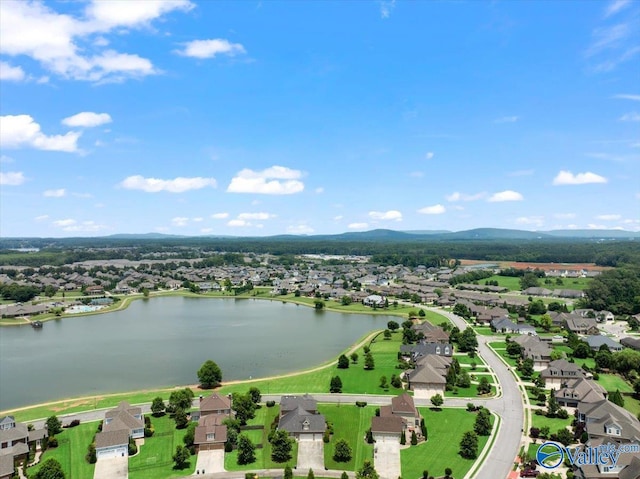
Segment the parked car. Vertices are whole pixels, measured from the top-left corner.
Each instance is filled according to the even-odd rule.
[[[525,478],[537,477],[540,473],[541,472],[535,469],[524,469],[520,471],[520,477],[527,477]]]

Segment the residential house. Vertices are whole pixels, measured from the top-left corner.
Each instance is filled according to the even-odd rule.
[[[528,296],[551,296],[554,292],[550,290],[545,288],[539,287],[530,287],[522,291],[522,294]]]
[[[594,381],[582,378],[566,380],[554,394],[560,406],[574,408],[578,407],[582,404],[584,408],[588,404],[596,403],[606,398],[608,393],[604,388]]]
[[[586,317],[582,318],[570,317],[565,320],[565,328],[568,330],[577,334],[588,335],[595,335],[600,333],[597,327],[597,323],[595,319]]]
[[[636,338],[628,337],[621,339],[621,341],[620,341],[623,346],[628,347],[635,350],[640,350],[640,338]]]
[[[92,285],[94,286],[89,286],[85,288],[85,293],[88,295],[100,295],[104,294],[104,290],[103,286],[97,285]]]
[[[526,335],[521,335],[510,340],[517,343],[522,347],[522,354],[524,359],[529,359],[533,360],[535,371],[541,371],[546,368],[551,360],[551,350],[547,343],[542,341],[538,336]]]
[[[619,343],[606,336],[600,335],[590,335],[585,340],[591,349],[595,351],[599,350],[601,346],[606,345],[610,351],[614,352],[618,352],[622,350],[623,346]]]
[[[221,415],[228,418],[231,414],[231,397],[222,395],[215,393],[206,398],[200,397],[199,410],[191,412],[191,421],[197,421],[202,417],[210,415]]]
[[[453,356],[453,345],[448,343],[442,343],[426,342],[425,340],[421,340],[416,344],[400,345],[400,351],[402,355],[409,358],[413,361],[415,361],[419,358],[429,354],[433,354],[447,356]]]
[[[517,324],[509,319],[505,318],[501,318],[499,319],[493,319],[490,324],[492,328],[496,331],[506,333],[511,333],[531,335],[538,335],[534,327],[530,325],[525,323],[521,324]]]
[[[414,370],[407,370],[404,375],[408,383],[408,389],[414,391],[414,398],[429,399],[437,394],[444,395],[446,384],[446,377],[447,371],[451,364],[453,358],[431,354],[420,358],[416,362],[416,366]]]
[[[380,417],[383,421],[379,421],[377,425],[383,428],[393,426],[393,431],[388,431],[387,434],[392,434],[396,432],[395,421],[385,421],[384,418],[392,417],[401,419],[402,429],[400,430],[409,435],[414,431],[419,438],[422,434],[420,426],[421,417],[416,407],[412,396],[407,393],[392,398],[390,405],[380,407]],[[383,435],[383,440],[387,439],[384,431],[380,431]],[[372,419],[372,434],[374,431],[374,422]]]
[[[132,406],[127,401],[122,401],[117,407],[106,412],[103,424],[102,431],[96,434],[96,455],[98,459],[103,458],[123,456],[127,453],[129,439],[139,439],[144,437],[144,421],[141,408]]]
[[[570,380],[580,379],[585,377],[585,372],[578,366],[574,363],[571,363],[564,359],[561,359],[550,362],[547,368],[541,371],[540,375],[545,381],[545,387],[549,389],[557,389]]]
[[[317,412],[317,401],[307,394],[303,396],[282,396],[280,404],[280,415],[278,428],[287,431],[289,435],[300,441],[315,440],[321,440],[326,428],[326,422],[324,416]]]
[[[27,425],[15,421],[13,416],[0,417],[0,458],[7,457],[11,459],[11,466],[15,460],[27,456],[29,452],[29,446],[35,444],[36,449],[40,448],[42,439],[47,435],[47,429],[40,429],[29,431]],[[4,458],[4,460],[8,465],[9,460]]]
[[[434,325],[427,321],[419,324],[414,324],[411,329],[416,332],[418,337],[426,342],[435,343],[449,343],[449,334],[440,327]]]
[[[371,426],[371,431],[374,441],[379,442],[401,442],[401,435],[404,434],[404,424],[402,418],[398,416],[389,415],[383,417],[382,415],[372,417]]]
[[[0,479],[10,479],[14,476],[15,470],[13,457],[6,455],[4,456],[0,455]]]
[[[120,430],[103,431],[96,434],[95,439],[96,456],[98,460],[102,459],[120,457],[126,457],[128,454],[128,446],[130,437],[127,429],[118,429]]]
[[[379,295],[370,295],[366,297],[362,300],[363,305],[367,306],[376,307],[384,307],[385,301],[387,299]]]
[[[231,417],[232,412],[231,407],[231,398],[217,394],[213,394],[206,398],[200,398],[199,410],[191,412],[191,420],[199,422],[195,430],[194,444],[197,451],[205,450],[224,449],[224,444],[227,440],[227,426],[223,424],[224,420]]]

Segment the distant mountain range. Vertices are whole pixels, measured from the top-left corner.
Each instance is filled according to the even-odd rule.
[[[553,239],[631,239],[640,238],[640,232],[617,230],[587,229],[539,231],[492,228],[479,228],[455,232],[444,230],[419,230],[401,231],[385,229],[376,229],[368,231],[321,235],[278,235],[263,237],[250,237],[253,238],[267,240],[275,240],[346,241],[404,241],[437,240],[441,241],[452,240],[522,240]],[[147,233],[145,234],[118,234],[102,237],[112,239],[168,239],[193,238],[193,236],[175,235],[156,233]],[[223,235],[206,235],[199,238],[247,238],[247,237]]]

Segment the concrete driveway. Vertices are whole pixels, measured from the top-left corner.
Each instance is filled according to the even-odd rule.
[[[376,442],[374,448],[374,467],[381,479],[396,479],[401,476],[400,443],[395,441],[390,441],[388,442]]]
[[[105,458],[100,459],[96,462],[93,479],[128,479],[128,456],[123,457]]]
[[[306,475],[309,469],[313,469],[315,476],[322,475],[318,472],[324,471],[324,442],[320,439],[315,440],[306,440],[298,441],[298,446],[297,469],[300,473],[300,475]]]
[[[210,450],[200,451],[197,456],[196,470],[202,473],[213,473],[224,472],[224,449],[219,449],[217,450]]]

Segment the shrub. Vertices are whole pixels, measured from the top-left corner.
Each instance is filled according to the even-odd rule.
[[[324,433],[323,434],[323,442],[325,443],[329,443],[330,441],[330,433],[329,429],[325,429]]]
[[[93,441],[88,447],[88,451],[86,456],[85,457],[88,463],[93,464],[97,463],[97,459],[95,447],[95,443]]]
[[[356,401],[355,404],[358,407],[365,407],[367,406],[367,402],[365,401]]]
[[[153,436],[154,432],[155,432],[153,428],[144,427],[144,437],[149,437]]]
[[[267,401],[266,402],[266,407],[270,408],[275,406],[275,401],[271,400]]]
[[[476,406],[472,403],[467,403],[466,411],[467,410],[469,412],[474,412],[476,410]]]
[[[68,426],[70,428],[76,427],[80,425],[80,421],[79,419],[75,419],[71,421]]]
[[[531,427],[530,430],[530,437],[534,438],[534,439],[539,437],[540,435],[540,429],[535,427]]]
[[[47,446],[49,447],[47,448],[54,448],[58,447],[58,439],[54,436],[50,437],[49,437]]]
[[[569,415],[566,409],[560,409],[557,414],[557,417],[561,419],[568,419]]]

